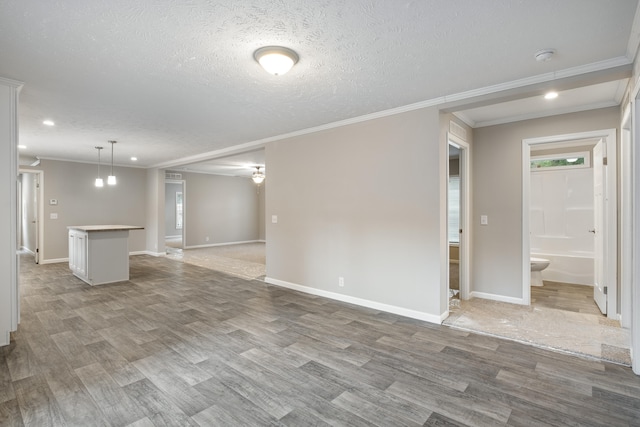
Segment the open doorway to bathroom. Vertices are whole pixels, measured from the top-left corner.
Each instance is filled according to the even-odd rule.
[[[468,210],[469,202],[469,185],[468,181],[469,171],[469,145],[453,134],[448,135],[447,213],[448,273],[448,285],[449,309],[458,307],[460,300],[469,298],[469,285],[468,281],[469,275],[469,251],[468,246],[469,224]]]
[[[181,253],[184,247],[185,215],[185,184],[184,180],[165,180],[165,245],[167,253]]]

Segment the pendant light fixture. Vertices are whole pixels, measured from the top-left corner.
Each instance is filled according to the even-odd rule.
[[[261,172],[260,171],[260,166],[256,166],[256,171],[253,173],[252,178],[253,182],[259,185],[263,182],[265,178],[265,174]]]
[[[95,147],[98,151],[98,175],[95,181],[95,186],[98,187],[103,187],[104,185],[103,179],[101,178],[100,173],[100,156],[101,150],[104,148],[101,146],[97,146]]]
[[[109,176],[108,175],[107,184],[110,185],[116,185],[116,177],[113,172],[113,150],[114,144],[118,142],[114,140],[109,140],[111,141],[107,141],[111,144],[111,172]]]

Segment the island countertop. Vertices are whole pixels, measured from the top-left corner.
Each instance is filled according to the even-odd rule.
[[[83,225],[81,226],[68,226],[67,228],[71,230],[90,231],[109,231],[130,230],[136,230],[145,229],[141,226],[123,225]]]

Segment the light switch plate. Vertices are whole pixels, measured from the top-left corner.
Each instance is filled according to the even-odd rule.
[[[56,199],[50,199],[49,201],[49,205],[58,205],[58,200]]]
[[[480,221],[481,225],[488,225],[488,216],[486,215],[481,215]]]
[[[50,213],[50,219],[54,220],[58,219],[58,214],[56,213]]]
[[[275,224],[278,222],[278,216],[276,215],[272,215],[271,220],[272,223]]]

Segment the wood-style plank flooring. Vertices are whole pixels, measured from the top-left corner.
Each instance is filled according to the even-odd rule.
[[[35,265],[25,259],[21,268],[22,321],[11,345],[0,350],[0,426],[152,426],[339,425],[352,426],[564,425],[640,426],[640,378],[625,367],[563,355],[512,342],[451,329],[230,276],[204,268],[163,258],[132,256],[130,282],[92,287],[71,276],[66,264]]]

